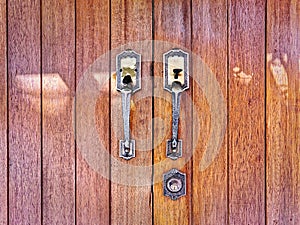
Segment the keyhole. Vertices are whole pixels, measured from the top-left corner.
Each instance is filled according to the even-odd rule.
[[[133,82],[131,76],[130,75],[126,75],[123,79],[122,83],[123,81],[123,84],[127,85]]]
[[[174,77],[174,79],[178,79],[179,74],[182,72],[182,69],[173,69]]]
[[[183,185],[181,180],[177,178],[172,178],[167,181],[167,186],[168,190],[174,193],[178,192],[182,189],[182,185]]]

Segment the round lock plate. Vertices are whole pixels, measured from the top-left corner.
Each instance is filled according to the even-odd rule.
[[[170,178],[167,182],[167,186],[168,190],[174,193],[175,192],[179,192],[182,188],[182,181],[180,179],[174,178]]]
[[[173,200],[175,200],[185,195],[186,193],[186,174],[179,171],[176,169],[171,169],[171,170],[164,174],[164,195],[169,197]]]

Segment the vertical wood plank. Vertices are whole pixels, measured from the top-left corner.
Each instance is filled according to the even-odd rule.
[[[190,82],[190,89],[181,94],[180,124],[179,122],[179,138],[182,139],[182,157],[176,160],[172,160],[166,157],[166,141],[171,138],[172,112],[172,95],[163,89],[163,65],[162,61],[164,53],[174,48],[185,48],[190,50],[191,38],[191,9],[190,1],[162,1],[154,0],[154,36],[156,42],[158,40],[168,42],[169,43],[161,44],[156,43],[154,51],[154,115],[154,183],[153,190],[154,200],[154,224],[191,224],[191,191],[191,177],[192,171],[190,159],[190,155],[192,146],[192,109],[191,105],[192,91],[192,82]],[[163,174],[167,172],[174,167],[186,174],[187,183],[186,196],[180,198],[175,201],[163,195]]]
[[[230,224],[265,224],[265,172],[264,168],[265,148],[265,98],[264,94],[265,82],[264,68],[265,50],[265,2],[258,0],[243,0],[239,1],[230,1],[229,16],[229,24],[230,28],[229,41],[229,58],[230,62],[229,75],[229,124],[230,174],[229,192]]]
[[[227,18],[227,1],[214,1],[204,0],[206,1],[193,0],[192,11],[192,52],[201,59],[193,58],[193,69],[192,73],[193,81],[193,123],[193,178],[192,182],[193,192],[193,224],[201,224],[222,225],[227,224],[228,213],[227,208],[227,138],[221,135],[219,136],[212,132],[212,121],[211,116],[217,116],[211,112],[215,110],[212,105],[211,99],[215,102],[224,101],[225,110],[226,110],[227,92]],[[209,141],[211,137],[215,141],[220,140],[222,144],[219,149],[213,149],[218,153],[214,160],[210,161],[213,154],[213,150],[209,148]],[[217,87],[213,85],[212,79],[216,78],[222,91],[221,100],[217,92]],[[226,130],[226,112],[222,111],[224,114],[224,123],[216,125],[218,130]],[[201,68],[199,60],[202,60],[210,69],[214,77],[205,69]],[[207,90],[204,94],[201,85]],[[204,164],[209,166],[203,169]],[[205,96],[206,93],[211,96]],[[221,107],[221,104],[216,107]]]
[[[41,104],[40,100],[41,88],[40,70],[41,66],[40,57],[40,1],[35,0],[27,1],[14,1],[8,1],[8,53],[9,99],[9,224],[41,224],[41,123]]]
[[[267,77],[267,176],[267,224],[300,224],[300,169],[299,165],[300,145],[300,87],[300,30],[300,5],[299,1],[289,1],[268,1],[267,10]]]
[[[47,0],[42,2],[42,99],[43,143],[43,172],[42,176],[43,180],[43,223],[48,224],[74,224],[75,204],[75,188],[74,183],[75,179],[74,153],[75,155],[72,119],[72,97],[74,93],[75,77],[75,16],[74,1],[61,0],[57,1],[49,1]]]
[[[117,52],[112,52],[111,67],[112,74],[115,72],[115,56],[125,49],[119,46],[126,45],[126,49],[132,49],[142,55],[142,61],[141,73],[142,79],[141,83],[142,89],[132,95],[130,116],[131,138],[136,141],[136,157],[129,161],[119,158],[119,140],[124,140],[122,112],[121,93],[116,91],[115,76],[111,80],[111,121],[112,125],[111,138],[111,153],[112,157],[111,174],[111,224],[152,224],[152,200],[151,192],[152,170],[152,101],[152,88],[151,67],[152,51],[151,40],[146,45],[143,41],[152,39],[152,2],[145,0],[136,1],[136,0],[123,1],[119,0],[111,0],[111,45],[112,49],[121,49]],[[141,42],[135,44],[132,42]]]
[[[0,3],[0,181],[1,185],[0,190],[0,224],[7,224],[7,189],[8,191],[7,182],[7,123],[7,73],[6,68],[7,70],[6,57],[6,42],[7,38],[6,27],[7,23],[6,18],[6,0],[1,0]]]
[[[95,0],[90,1],[77,1],[76,6],[76,85],[83,76],[88,67],[99,57],[103,54],[109,52],[109,37],[110,39],[109,25],[110,21],[109,16],[109,1]],[[77,224],[109,224],[109,209],[110,205],[109,200],[109,181],[91,167],[85,159],[81,149],[77,147],[77,191],[76,195],[77,203]],[[101,87],[105,90],[99,99],[97,109],[95,109],[96,117],[100,120],[99,125],[98,134],[89,134],[101,138],[106,149],[109,149],[109,106],[109,81]],[[100,74],[109,80],[109,58],[105,61],[102,69],[108,73]],[[109,161],[100,162],[98,163],[109,172]],[[77,115],[76,119],[81,116],[84,121],[84,115]],[[92,149],[89,151],[97,151],[98,149]],[[77,105],[75,107],[82,107]]]

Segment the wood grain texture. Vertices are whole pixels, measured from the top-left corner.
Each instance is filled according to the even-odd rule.
[[[172,160],[166,157],[166,141],[171,138],[172,112],[172,95],[163,88],[163,53],[177,47],[186,50],[190,50],[191,40],[191,6],[189,1],[158,1],[154,0],[154,37],[155,41],[165,41],[165,43],[156,43],[154,51],[154,130],[154,188],[153,192],[154,198],[153,202],[154,206],[154,224],[191,224],[191,206],[192,202],[191,195],[191,173],[192,169],[190,160],[192,147],[192,106],[191,102],[192,98],[192,82],[190,82],[190,89],[181,94],[181,103],[179,129],[178,138],[182,140],[182,145],[183,157],[176,160]],[[187,188],[186,192],[186,196],[180,198],[175,201],[163,195],[163,174],[174,168],[175,168],[186,173],[186,184]]]
[[[229,59],[230,63],[229,72],[229,147],[230,153],[229,196],[230,224],[265,224],[265,171],[264,167],[265,147],[265,120],[264,116],[265,104],[265,92],[264,88],[265,84],[264,66],[265,52],[265,5],[264,1],[254,0],[244,0],[240,1],[230,1],[229,16],[229,26],[230,31],[229,38]]]
[[[74,157],[75,151],[72,120],[72,107],[75,83],[75,20],[74,1],[60,0],[55,2],[51,1],[43,1],[42,8],[42,100],[43,154],[42,158],[43,166],[42,176],[43,180],[43,224],[75,224],[75,164]]]
[[[8,191],[7,182],[7,73],[6,44],[7,39],[6,26],[6,1],[2,0],[0,2],[0,184],[1,182],[0,191],[0,224],[7,224],[7,189]]]
[[[193,0],[192,13],[192,51],[195,57],[193,57],[193,70],[191,74],[193,78],[193,149],[193,178],[192,182],[193,192],[193,224],[200,224],[223,225],[227,224],[228,213],[227,206],[227,138],[222,136],[218,137],[212,130],[212,120],[217,118],[212,118],[212,110],[215,110],[210,101],[219,102],[220,98],[217,92],[217,87],[213,85],[212,79],[215,77],[219,84],[223,95],[221,100],[225,102],[225,109],[226,111],[227,91],[227,1],[211,1],[207,0],[203,1]],[[210,162],[210,157],[213,153],[209,146],[209,141],[211,137],[215,141],[220,139],[222,144],[219,149],[216,149],[218,153],[214,161]],[[226,119],[223,124],[217,124],[217,130],[226,130]],[[200,59],[208,66],[214,77],[204,68],[200,64]],[[201,169],[203,163],[209,166],[205,169]],[[226,118],[226,112],[224,112],[224,118]],[[202,91],[203,87],[207,91]],[[212,152],[205,153],[207,150]],[[221,104],[216,107],[221,107]]]
[[[271,224],[300,225],[300,4],[298,0],[263,1],[259,0],[221,1],[197,0],[187,1],[105,0],[78,1],[72,0],[38,0],[0,1],[0,224],[156,224],[209,224],[213,225],[236,224]],[[177,47],[191,52],[190,89],[181,95],[179,137],[183,142],[183,158],[174,161],[165,157],[166,142],[171,136],[172,112],[171,94],[163,89],[163,53]],[[121,94],[115,90],[115,55],[130,47],[142,55],[142,89],[132,96],[130,121],[132,138],[136,140],[136,158],[126,161],[119,157],[119,140],[123,138]],[[210,153],[205,154],[212,129],[213,114],[210,99],[217,99],[217,90],[212,86],[215,76],[228,108],[228,129],[216,158],[209,163]],[[74,97],[91,64],[95,65],[94,79],[105,80],[100,89],[92,115],[81,114],[76,116],[77,109],[91,103],[88,97],[83,105],[78,105]],[[108,156],[107,160],[101,157],[101,151],[87,142],[88,149],[80,149],[75,143],[72,119],[87,120],[89,115],[94,119],[97,132],[88,135],[100,140]],[[187,195],[175,201],[163,195],[162,175],[172,168],[176,168],[187,174]],[[99,156],[91,162],[88,154]],[[202,170],[201,161],[209,164]],[[199,72],[198,59],[203,63]],[[89,95],[90,88],[85,86],[85,91]],[[152,36],[156,41],[152,49]]]
[[[77,1],[76,6],[76,68],[76,86],[80,82],[89,66],[99,57],[103,54],[109,52],[109,25],[110,21],[109,16],[109,1],[95,0],[90,1]],[[82,152],[84,149],[77,148],[77,191],[76,195],[77,203],[77,224],[109,224],[109,180],[105,178],[89,164]],[[110,127],[109,118],[109,81],[102,86],[103,92],[99,93],[100,96],[95,111],[95,115],[88,115],[97,117],[98,134],[89,134],[94,136],[102,141],[105,148],[109,150],[109,131]],[[105,73],[101,74],[105,79],[109,80],[109,58],[107,57],[102,68]],[[109,161],[100,161],[99,163],[109,174]],[[84,115],[76,115],[76,119],[80,117],[79,119],[85,120]],[[91,146],[87,151],[95,152],[94,146]],[[76,108],[82,106],[76,104]],[[86,103],[89,104],[89,98]],[[83,90],[87,92],[90,90]]]
[[[152,36],[152,5],[151,1],[143,0],[138,1],[134,0],[125,1],[117,0],[111,0],[111,45],[112,49],[121,49],[116,52],[112,52],[111,67],[112,73],[115,73],[115,59],[117,54],[126,49],[132,49],[142,55],[142,61],[141,74],[142,78],[141,83],[142,89],[132,95],[130,117],[131,138],[136,141],[136,157],[128,161],[124,160],[119,157],[119,141],[124,139],[121,97],[121,93],[116,91],[116,81],[114,75],[111,80],[111,151],[112,160],[111,169],[111,224],[152,224],[152,199],[151,192],[152,170],[152,101],[152,89],[151,68],[152,50],[151,41],[144,44],[143,40],[151,40]],[[127,47],[120,47],[125,44]]]
[[[267,163],[267,224],[280,224],[291,225],[300,223],[300,169],[299,165],[300,145],[300,100],[300,93],[299,89],[300,85],[300,60],[300,5],[299,1],[268,1],[267,10],[267,62]]]
[[[8,46],[9,106],[9,224],[41,224],[41,120],[41,85],[40,71],[41,67],[40,56],[41,47],[40,38],[40,1],[33,0],[18,1],[14,0],[8,2]]]

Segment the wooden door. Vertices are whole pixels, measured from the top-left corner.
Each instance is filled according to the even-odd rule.
[[[165,224],[260,225],[269,224],[300,225],[300,2],[296,0],[222,0],[218,1],[200,0],[151,0],[87,0],[34,0],[10,1],[0,0],[0,224],[112,224],[116,225]],[[183,156],[176,161],[166,157],[166,140],[171,137],[172,117],[172,95],[163,89],[163,53],[178,47],[189,53],[189,89],[182,93],[179,129],[179,136],[183,141]],[[142,55],[141,78],[142,88],[131,97],[130,128],[132,137],[136,140],[136,157],[128,161],[119,157],[119,140],[123,138],[123,128],[121,94],[116,91],[116,55],[126,49],[132,49]],[[186,174],[186,195],[175,200],[163,195],[163,175],[173,167]]]

